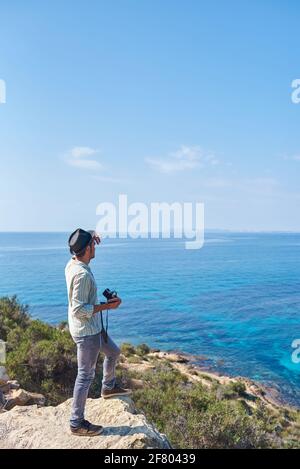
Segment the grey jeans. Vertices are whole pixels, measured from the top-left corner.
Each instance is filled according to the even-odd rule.
[[[100,351],[105,354],[103,365],[103,372],[102,389],[112,389],[115,384],[115,368],[117,359],[121,352],[119,348],[108,335],[106,343],[102,334],[98,333],[99,334],[81,337],[72,337],[77,346],[77,350],[78,372],[74,387],[72,409],[70,423],[73,427],[79,426],[84,419],[84,409],[90,386],[95,376],[95,372],[98,356]]]

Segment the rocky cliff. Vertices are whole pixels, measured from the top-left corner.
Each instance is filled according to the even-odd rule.
[[[103,425],[105,429],[101,435],[96,437],[80,437],[72,435],[69,431],[68,421],[70,413],[71,399],[55,407],[39,407],[35,405],[19,407],[15,407],[11,410],[0,414],[0,448],[28,448],[37,449],[58,448],[65,449],[69,448],[114,449],[171,448],[165,435],[161,434],[149,423],[144,415],[137,412],[132,400],[126,396],[104,400],[100,399],[88,399],[86,409],[86,418],[94,423]]]

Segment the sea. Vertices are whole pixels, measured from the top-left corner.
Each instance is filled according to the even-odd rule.
[[[295,341],[300,340],[300,233],[253,233],[213,231],[206,233],[203,248],[196,250],[185,249],[185,239],[143,238],[104,238],[96,250],[96,257],[90,264],[98,285],[99,300],[104,301],[102,293],[105,288],[115,289],[123,301],[119,309],[108,312],[109,334],[118,344],[129,342],[135,345],[145,343],[154,348],[185,352],[197,357],[208,368],[222,374],[247,377],[273,388],[283,402],[300,407],[300,365],[295,358]],[[17,295],[20,302],[28,305],[31,316],[54,325],[67,320],[67,296],[64,272],[65,265],[70,257],[67,245],[68,233],[0,233],[0,296]]]

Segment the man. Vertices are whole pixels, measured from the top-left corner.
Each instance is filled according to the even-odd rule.
[[[68,311],[69,328],[73,339],[77,346],[78,372],[74,388],[72,409],[70,421],[70,429],[73,434],[81,436],[93,436],[101,434],[104,428],[99,425],[94,425],[84,419],[84,409],[89,389],[95,374],[97,360],[100,350],[105,354],[101,395],[104,399],[115,396],[127,395],[132,392],[128,389],[124,389],[116,384],[115,371],[116,362],[121,350],[102,329],[101,316],[101,311],[109,309],[117,309],[121,303],[121,299],[117,297],[105,303],[98,304],[96,283],[89,265],[90,261],[95,257],[95,245],[100,243],[100,237],[94,232],[77,229],[70,235],[68,245],[73,256],[67,264],[65,270],[68,293],[69,306]]]

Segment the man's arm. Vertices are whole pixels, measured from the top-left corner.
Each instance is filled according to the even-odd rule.
[[[104,310],[114,309],[118,308],[121,303],[121,299],[120,298],[117,298],[110,300],[107,302],[96,305],[94,305],[93,315]]]
[[[72,294],[72,311],[74,315],[77,319],[90,319],[94,312],[94,305],[88,303],[88,299],[91,286],[91,280],[88,274],[79,272],[73,279]]]

